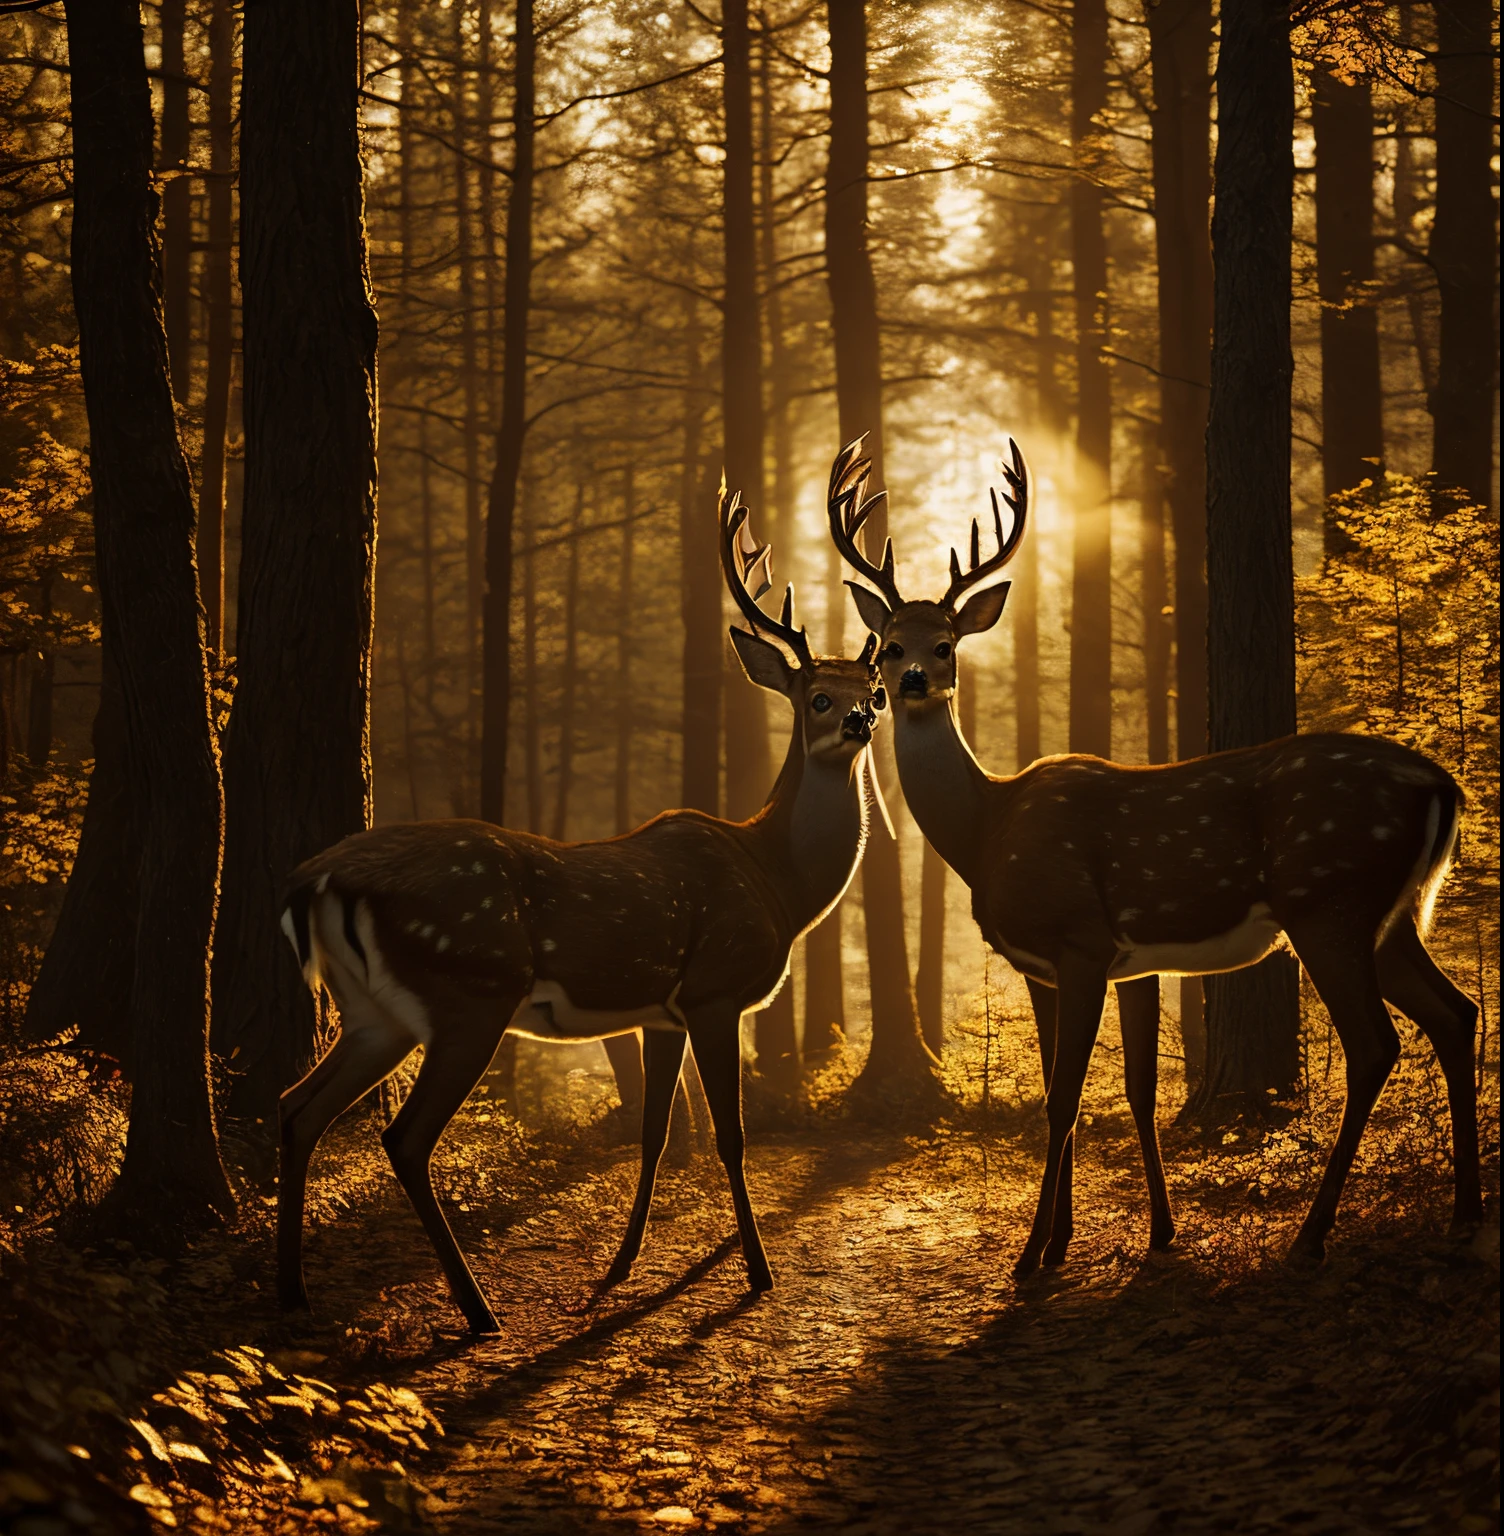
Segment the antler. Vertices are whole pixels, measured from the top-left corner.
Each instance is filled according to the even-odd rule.
[[[972,520],[970,537],[969,568],[963,573],[956,551],[952,548],[950,555],[951,582],[942,601],[947,608],[953,608],[957,598],[969,588],[1006,565],[1018,548],[1026,526],[1028,499],[1028,474],[1027,467],[1017,443],[1010,437],[1009,441],[1012,463],[1002,465],[1007,487],[1002,494],[1013,515],[1012,527],[1004,540],[997,490],[989,491],[998,547],[997,553],[984,562],[980,561],[980,534],[977,519]]]
[[[759,545],[748,527],[748,510],[741,500],[740,491],[729,495],[723,476],[718,495],[721,564],[728,589],[752,631],[775,639],[787,647],[801,668],[814,665],[804,627],[794,629],[794,590],[791,583],[786,588],[780,619],[775,621],[762,611],[757,601],[771,586],[771,545]]]
[[[855,571],[878,587],[893,609],[902,606],[903,600],[896,586],[891,538],[886,540],[881,565],[875,565],[861,552],[857,538],[875,506],[887,496],[884,490],[869,498],[865,498],[865,489],[871,474],[871,459],[860,456],[866,433],[841,448],[834,461],[829,482],[827,507],[831,534],[838,551]]]

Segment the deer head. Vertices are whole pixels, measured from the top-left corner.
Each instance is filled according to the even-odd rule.
[[[958,607],[963,595],[1002,569],[1017,551],[1026,527],[1028,487],[1027,466],[1015,441],[1009,440],[1011,462],[1002,466],[1006,484],[1002,498],[1012,513],[1011,527],[1005,538],[997,490],[990,491],[997,549],[987,560],[981,558],[979,525],[972,520],[968,564],[965,570],[954,548],[950,555],[950,583],[941,599],[906,601],[896,587],[891,539],[886,543],[880,564],[871,563],[858,540],[873,508],[886,492],[865,496],[872,462],[862,456],[863,436],[846,445],[834,460],[828,492],[828,519],[834,543],[848,565],[879,590],[848,580],[861,618],[878,638],[878,658],[883,681],[907,709],[927,709],[949,699],[955,691],[957,645],[965,636],[990,630],[1000,619],[1010,584],[1005,581],[977,590]]]
[[[746,675],[753,683],[783,695],[791,702],[800,726],[806,757],[853,758],[869,745],[877,716],[887,703],[875,660],[878,641],[871,635],[857,659],[813,655],[803,626],[795,629],[793,584],[787,586],[780,618],[775,620],[762,611],[757,600],[771,587],[771,548],[753,538],[739,493],[728,495],[723,480],[719,500],[721,562],[726,584],[749,628],[731,627],[730,636]]]

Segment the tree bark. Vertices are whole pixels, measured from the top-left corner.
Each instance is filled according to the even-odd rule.
[[[874,492],[885,487],[881,357],[875,283],[867,243],[868,111],[865,0],[829,0],[831,132],[825,203],[826,266],[832,309],[840,434],[843,443],[866,432]],[[861,870],[871,996],[871,1050],[856,1085],[861,1091],[892,1086],[912,1091],[933,1085],[934,1058],[923,1043],[910,975],[898,846],[879,825],[868,842]],[[877,503],[866,531],[867,548],[879,558],[888,526],[886,502]],[[886,758],[891,761],[891,736],[884,735]]]
[[[615,685],[617,692],[614,792],[615,825],[618,832],[629,831],[633,824],[630,818],[633,730],[637,701],[633,694],[631,673],[634,605],[634,547],[635,487],[633,465],[629,462],[624,472],[621,543],[618,577],[617,645],[618,661]]]
[[[291,0],[252,0],[245,13],[241,131],[241,261],[247,462],[237,623],[237,688],[224,754],[226,786],[225,900],[215,966],[216,1046],[237,1069],[236,1109],[271,1125],[279,1092],[309,1069],[318,1046],[315,1006],[279,924],[280,884],[298,863],[368,824],[370,809],[369,682],[376,524],[376,323],[366,267],[359,126],[360,56],[359,7],[352,1],[310,8]]]
[[[226,455],[234,341],[232,274],[233,211],[234,9],[231,0],[213,0],[210,23],[211,57],[209,103],[210,176],[208,190],[208,239],[204,268],[207,321],[207,356],[204,405],[204,435],[200,477],[197,552],[208,649],[218,657],[224,646]]]
[[[513,161],[505,240],[504,319],[501,407],[494,466],[488,501],[483,608],[483,677],[480,815],[488,821],[504,825],[512,679],[510,651],[514,521],[526,430],[527,342],[531,293],[533,199],[534,195],[536,43],[533,0],[517,0],[514,45]]]
[[[460,358],[465,525],[467,729],[470,749],[467,779],[478,771],[481,733],[482,678],[481,635],[485,582],[484,530],[481,512],[480,436],[482,395],[476,322],[477,296],[474,219],[471,195],[472,137],[468,104],[465,5],[457,2],[451,7],[453,60],[450,76],[450,97],[455,185],[456,293],[459,309]]]
[[[72,274],[90,438],[97,568],[105,624],[118,666],[131,787],[142,840],[129,1023],[135,1077],[125,1158],[105,1223],[136,1241],[173,1241],[197,1224],[233,1217],[235,1206],[219,1157],[208,1067],[208,963],[214,924],[222,803],[211,729],[193,555],[194,506],[188,469],[177,434],[161,308],[152,166],[153,127],[140,12],[134,0],[69,0],[66,10],[69,37],[74,179]]]
[[[565,579],[563,621],[564,652],[562,669],[558,761],[555,809],[551,834],[555,840],[564,841],[567,837],[569,804],[572,793],[574,764],[574,732],[578,678],[578,638],[581,536],[584,524],[585,490],[584,470],[580,460],[580,450],[577,444],[571,456],[579,473],[567,549],[567,574]]]
[[[1214,221],[1214,332],[1210,410],[1207,430],[1210,744],[1213,751],[1257,744],[1293,733],[1296,728],[1290,468],[1292,359],[1290,334],[1294,97],[1287,10],[1283,0],[1225,0],[1217,80],[1219,109]],[[1207,979],[1207,1066],[1196,1112],[1222,1099],[1254,1109],[1267,1104],[1267,1094],[1292,1088],[1299,1071],[1298,968],[1290,955],[1279,952],[1255,967]]]
[[[1111,378],[1104,350],[1108,344],[1108,273],[1101,179],[1108,146],[1097,116],[1105,109],[1108,32],[1106,0],[1072,0],[1072,147],[1075,173],[1070,188],[1071,239],[1076,326],[1077,400],[1069,722],[1069,750],[1107,757],[1111,755]]]
[[[1176,655],[1175,755],[1181,760],[1205,753],[1207,738],[1206,655],[1206,425],[1209,398],[1213,284],[1209,222],[1211,202],[1210,154],[1212,17],[1210,0],[1159,0],[1148,9],[1154,104],[1151,116],[1151,152],[1156,215],[1157,296],[1160,342],[1161,449],[1175,553],[1173,606]]]
[[[1141,596],[1148,762],[1169,762],[1170,644],[1164,512],[1164,481],[1160,466],[1158,435],[1153,428],[1141,428],[1139,435]]]
[[[686,289],[682,298],[686,385],[682,397],[682,449],[680,495],[681,580],[680,603],[683,630],[681,799],[684,806],[717,815],[720,807],[721,698],[723,689],[721,584],[714,499],[702,482],[705,368],[701,354],[702,332],[697,298]]]
[[[162,193],[162,231],[163,315],[167,343],[170,381],[174,397],[180,405],[188,402],[191,377],[191,258],[192,246],[191,183],[187,173],[190,150],[189,88],[185,56],[186,0],[162,0],[160,11],[162,100],[159,170],[165,180]]]
[[[1374,277],[1373,114],[1371,88],[1366,80],[1347,84],[1320,66],[1314,71],[1312,111],[1316,157],[1316,260],[1320,315],[1322,398],[1322,456],[1324,493],[1327,497],[1379,478],[1384,447],[1378,313],[1368,289]],[[1351,544],[1336,523],[1329,503],[1322,521],[1326,555],[1338,555]]]
[[[1488,0],[1434,0],[1437,23],[1436,92],[1436,203],[1430,250],[1440,296],[1440,338],[1436,388],[1428,401],[1434,424],[1432,467],[1441,488],[1459,488],[1478,504],[1493,506],[1493,429],[1498,361],[1496,208],[1494,190],[1492,7]]]
[[[528,830],[537,833],[543,831],[543,778],[541,758],[541,726],[538,690],[537,605],[536,553],[533,547],[536,535],[536,483],[532,477],[525,477],[521,489],[521,531],[523,543],[522,576],[523,617],[523,653],[524,767]]]
[[[750,38],[746,0],[725,0],[722,9],[725,141],[723,188],[724,276],[722,366],[724,469],[729,489],[740,492],[751,513],[754,528],[767,532],[764,487],[764,419],[761,322],[757,283],[757,238],[754,180]],[[720,642],[726,673],[724,714],[727,814],[733,818],[749,817],[765,802],[772,776],[765,693],[748,681],[724,634]]]

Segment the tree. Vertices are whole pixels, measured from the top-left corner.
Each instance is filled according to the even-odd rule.
[[[846,442],[866,432],[874,491],[884,488],[881,354],[875,282],[867,244],[868,110],[865,0],[829,0],[831,131],[825,202],[826,269],[831,301],[841,439]],[[898,847],[879,827],[869,840],[861,869],[871,993],[872,1040],[869,1056],[857,1084],[864,1089],[900,1084],[911,1089],[932,1081],[934,1061],[922,1040],[909,970]],[[879,502],[866,528],[870,549],[880,553],[887,533],[886,502]]]
[[[1377,312],[1370,293],[1374,277],[1374,192],[1372,91],[1367,79],[1345,79],[1332,68],[1318,64],[1313,75],[1312,118],[1316,150],[1316,266],[1320,306],[1323,487],[1326,498],[1380,476],[1384,450],[1382,386]],[[1322,523],[1327,554],[1336,554],[1343,538],[1329,507]]]
[[[215,1044],[241,1074],[234,1102],[245,1114],[270,1121],[278,1093],[307,1070],[317,1051],[314,1004],[279,925],[280,884],[297,864],[369,822],[369,679],[375,538],[375,359],[377,330],[366,268],[359,124],[359,8],[353,4],[308,7],[289,0],[254,0],[244,20],[241,140],[241,263],[247,459],[237,626],[237,686],[224,752],[226,811],[224,903],[215,966]]]
[[[1160,448],[1175,556],[1172,600],[1175,643],[1175,742],[1179,760],[1199,755],[1207,750],[1206,437],[1210,381],[1213,276],[1210,237],[1211,181],[1210,151],[1212,14],[1210,0],[1158,0],[1147,8],[1154,107],[1150,114],[1155,226],[1159,344]],[[1203,1037],[1203,988],[1199,978],[1182,978],[1180,985],[1180,1020],[1188,1073],[1199,1076]]]
[[[208,1070],[208,979],[220,851],[221,789],[213,745],[193,554],[194,511],[190,478],[176,429],[159,283],[150,98],[139,9],[133,0],[68,0],[74,152],[73,286],[90,435],[97,565],[106,634],[118,670],[132,797],[140,839],[136,931],[128,1018],[135,1081],[125,1159],[111,1199],[110,1222],[133,1237],[173,1236],[202,1222],[233,1217],[234,1203],[219,1157]]]
[[[514,37],[513,158],[505,235],[504,324],[501,403],[494,468],[488,496],[482,624],[483,678],[480,813],[484,819],[505,825],[509,719],[511,703],[511,597],[517,493],[527,429],[527,355],[533,259],[532,240],[536,134],[535,105],[536,41],[533,0],[517,0]]]
[[[1104,163],[1108,150],[1101,118],[1106,105],[1108,26],[1106,0],[1072,0],[1071,128],[1074,175],[1070,190],[1070,222],[1076,325],[1077,398],[1073,575],[1072,590],[1069,749],[1108,757],[1111,753],[1111,379],[1105,351],[1108,343],[1108,263],[1102,212]]]
[[[1262,743],[1295,732],[1296,722],[1290,467],[1292,358],[1290,334],[1294,92],[1286,7],[1281,0],[1225,0],[1217,75],[1218,125],[1212,241],[1214,264],[1214,331],[1207,444],[1207,502],[1209,733],[1213,751]],[[1266,1104],[1268,1092],[1291,1088],[1299,1071],[1298,967],[1291,956],[1278,952],[1255,967],[1207,980],[1207,1063],[1197,1110],[1223,1099],[1253,1107]]]
[[[1493,426],[1497,376],[1497,245],[1493,125],[1494,97],[1493,8],[1488,0],[1434,0],[1437,25],[1436,86],[1436,206],[1429,253],[1439,287],[1441,312],[1437,383],[1429,404],[1434,424],[1432,467],[1442,487],[1461,487],[1476,504],[1492,506]]]

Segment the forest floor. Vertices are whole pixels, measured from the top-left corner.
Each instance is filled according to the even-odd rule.
[[[1490,1225],[1469,1244],[1446,1240],[1451,1170],[1435,1151],[1435,1070],[1410,1055],[1372,1124],[1323,1268],[1291,1268],[1282,1256],[1315,1186],[1331,1127],[1312,1118],[1208,1134],[1161,1122],[1180,1231],[1172,1252],[1147,1257],[1141,1160],[1110,1061],[1099,1058],[1079,1138],[1075,1239],[1065,1266],[1015,1286],[1008,1273],[1029,1218],[1043,1147],[1043,1106],[1023,1090],[931,1125],[874,1127],[830,1113],[750,1137],[749,1178],[778,1286],[749,1298],[720,1167],[712,1152],[664,1172],[644,1252],[632,1279],[593,1308],[582,1306],[613,1253],[633,1193],[636,1148],[609,1144],[599,1125],[527,1133],[477,1099],[461,1113],[437,1158],[450,1219],[503,1323],[499,1339],[465,1336],[420,1229],[380,1159],[372,1115],[357,1110],[333,1132],[318,1165],[306,1259],[314,1317],[284,1320],[271,1305],[270,1196],[252,1197],[237,1231],[209,1238],[172,1266],[34,1239],[0,1268],[0,1450],[0,1527],[24,1536],[119,1530],[539,1532],[681,1530],[903,1532],[1480,1532],[1498,1529],[1498,1078],[1484,1094]]]

